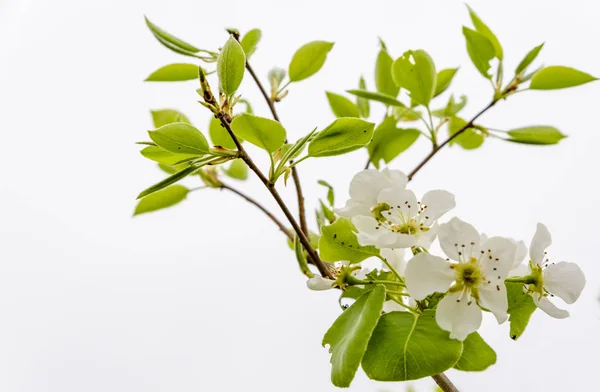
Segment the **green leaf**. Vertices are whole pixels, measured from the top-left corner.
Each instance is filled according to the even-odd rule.
[[[437,81],[434,94],[434,97],[436,97],[444,92],[449,87],[451,82],[459,68],[450,68],[448,69],[444,69],[438,72],[437,77]]]
[[[476,31],[485,36],[492,44],[494,48],[495,55],[499,60],[503,60],[503,51],[501,46],[497,38],[491,30],[467,4],[470,16]]]
[[[140,200],[137,205],[134,212],[134,216],[141,214],[166,208],[177,204],[185,199],[190,189],[180,185],[174,185],[149,195]]]
[[[407,107],[395,98],[391,96],[377,92],[373,92],[364,90],[358,90],[347,90],[347,92],[358,97],[376,101],[383,103],[389,106],[402,107]]]
[[[356,97],[356,104],[358,108],[361,117],[366,118],[368,118],[370,114],[370,107],[369,100],[360,97]],[[359,81],[359,89],[364,90],[366,90],[366,84],[364,79],[361,75],[361,77]]]
[[[221,125],[221,121],[214,117],[212,117],[209,124],[209,135],[212,142],[216,146],[220,146],[229,149],[235,149],[237,148],[233,140],[226,129]],[[238,136],[238,140],[243,141]]]
[[[323,41],[312,41],[299,48],[295,53],[289,65],[288,74],[291,82],[296,82],[306,79],[319,71],[322,67],[330,50],[334,47],[334,43]]]
[[[342,117],[336,120],[322,131],[309,143],[308,150],[308,155],[315,157],[321,157],[339,155],[359,149],[369,143],[373,134],[374,124],[357,118]]]
[[[509,141],[526,144],[543,145],[547,145],[556,144],[566,136],[553,126],[531,126],[527,127],[519,128],[508,131],[508,134],[512,139],[504,139]]]
[[[542,45],[537,46],[534,48],[529,52],[527,54],[519,64],[516,69],[515,72],[516,75],[521,74],[537,57],[544,45],[544,43],[540,44]]]
[[[343,96],[330,92],[326,92],[327,97],[331,108],[336,117],[358,117],[360,116],[358,108],[354,103],[347,98]]]
[[[219,53],[217,64],[217,72],[219,80],[220,89],[228,96],[232,95],[236,92],[242,81],[244,74],[246,59],[243,48],[237,40],[231,35]]]
[[[411,108],[403,107],[395,107],[392,113],[394,117],[397,121],[403,121],[407,122],[419,120],[422,116],[422,113],[419,111]]]
[[[389,53],[383,47],[379,52],[377,57],[375,71],[375,83],[377,91],[381,93],[395,98],[398,95],[400,88],[395,82],[392,76],[392,68],[393,60]]]
[[[199,168],[197,167],[191,166],[177,172],[158,183],[150,187],[143,191],[138,195],[137,199],[139,199],[161,190],[177,182],[191,174]]]
[[[449,338],[449,333],[439,328],[435,319],[435,310],[426,310],[421,316],[414,315],[408,312],[390,312],[381,317],[374,331],[362,361],[362,367],[369,378],[379,381],[399,381],[414,380],[438,374],[450,368],[459,360],[462,350],[462,342]]]
[[[598,78],[573,68],[562,66],[549,66],[542,69],[534,74],[531,80],[530,89],[539,90],[549,90],[573,87],[597,80]]]
[[[513,340],[517,340],[523,333],[529,321],[532,314],[537,308],[531,296],[525,292],[522,284],[516,283],[504,282],[507,289],[508,307],[510,330],[510,336]]]
[[[182,169],[188,166],[189,165],[185,163],[177,165],[167,165],[162,163],[158,163],[158,165],[159,169],[160,169],[167,174],[173,174]],[[181,161],[181,159],[178,160]]]
[[[318,184],[327,188],[328,189],[327,198],[329,204],[333,207],[335,203],[334,204],[335,199],[334,190],[332,186],[327,182],[323,180],[318,180]]]
[[[332,225],[322,227],[322,234],[319,243],[320,255],[323,261],[332,262],[345,260],[354,263],[361,262],[367,258],[378,255],[380,250],[373,246],[363,246],[359,245],[356,235],[357,230],[348,218],[339,217]]]
[[[445,108],[437,110],[432,111],[432,115],[439,118],[450,117],[454,116],[460,112],[467,104],[467,97],[463,95],[460,97],[460,101],[456,102],[453,95],[451,95],[447,104]]]
[[[177,53],[187,55],[193,55],[201,50],[200,49],[178,38],[163,30],[154,24],[147,18],[145,16],[145,20],[147,25],[157,40],[163,45],[169,49]]]
[[[427,106],[434,95],[436,84],[437,75],[434,63],[428,53],[422,50],[408,51],[402,56],[394,61],[392,69],[392,76],[397,85],[407,90],[410,94],[412,100],[417,103]]]
[[[149,131],[150,138],[159,146],[168,151],[181,154],[186,154],[203,155],[208,153],[208,143],[202,133],[194,127],[189,124],[182,122],[173,123],[167,124],[153,131]]]
[[[164,66],[155,71],[145,79],[145,81],[162,82],[166,82],[185,81],[198,79],[198,74],[199,70],[197,65],[184,63],[177,63]]]
[[[479,132],[475,128],[469,127],[459,135],[450,141],[450,144],[457,144],[464,148],[468,150],[475,149],[479,147],[483,144],[484,140],[484,136]],[[467,122],[463,119],[459,117],[452,117],[448,124],[448,128],[449,136],[453,135],[467,125]]]
[[[331,376],[332,383],[338,387],[349,387],[360,364],[370,339],[380,317],[385,299],[385,288],[380,285],[361,296],[355,303],[342,313],[325,334],[322,344],[330,346],[331,360],[332,367]]]
[[[231,162],[228,168],[223,168],[223,172],[228,176],[234,179],[241,180],[246,180],[248,177],[248,167],[246,163],[241,159],[236,159]]]
[[[181,161],[192,158],[196,158],[198,156],[195,154],[180,154],[171,152],[164,149],[158,146],[148,146],[139,152],[145,157],[151,160],[170,166],[172,166]]]
[[[261,29],[252,29],[245,34],[241,39],[240,43],[245,53],[247,59],[251,57],[254,53],[261,38],[262,34]]]
[[[191,123],[187,116],[180,112],[172,109],[164,109],[160,110],[155,110],[151,111],[151,115],[153,120],[154,127],[159,128],[167,124],[178,122],[182,122],[186,123],[191,124]]]
[[[482,371],[495,364],[497,359],[497,356],[495,352],[484,340],[477,332],[472,332],[463,342],[463,350],[460,359],[454,366],[455,369],[466,371]]]
[[[234,132],[242,138],[255,145],[266,150],[271,153],[280,148],[286,138],[286,132],[282,125],[276,121],[252,115],[247,113],[235,117],[231,125]]]
[[[496,52],[493,43],[484,35],[478,32],[463,26],[463,33],[465,37],[467,45],[467,50],[470,58],[477,69],[485,78],[490,79],[491,77],[488,72],[491,67],[490,62],[495,56]]]
[[[393,117],[386,117],[386,119],[375,129],[372,142],[367,146],[371,162],[379,169],[379,162],[383,159],[387,164],[395,158],[401,153],[407,149],[416,141],[420,134],[419,129],[399,129],[396,125],[396,119]]]

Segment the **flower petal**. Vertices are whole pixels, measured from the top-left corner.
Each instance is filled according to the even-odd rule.
[[[551,236],[546,226],[541,223],[537,223],[537,229],[532,239],[530,246],[530,258],[534,263],[538,265],[542,264],[545,254],[545,250],[552,244]]]
[[[510,271],[509,272],[507,276],[510,277],[525,276],[530,275],[531,271],[529,266],[523,263],[519,265],[515,268]]]
[[[514,261],[511,269],[514,269],[521,265],[523,261],[527,255],[528,250],[526,245],[524,241],[518,241],[511,239],[511,240],[515,244],[516,248],[514,259]]]
[[[428,295],[435,292],[446,292],[451,284],[456,279],[456,274],[450,263],[439,257],[424,252],[416,255],[408,262],[405,271],[405,281],[408,291],[415,300],[422,300]]]
[[[454,194],[443,190],[433,190],[433,191],[426,192],[421,201],[421,205],[422,211],[420,215],[421,221],[426,227],[430,227],[436,220],[456,206]]]
[[[480,327],[482,320],[482,311],[474,301],[468,301],[465,299],[461,299],[461,292],[446,295],[438,304],[436,312],[436,320],[441,329],[445,330],[450,332],[450,338],[456,339],[463,342],[469,334],[476,331]]]
[[[314,275],[313,277],[308,279],[307,282],[307,287],[312,290],[319,291],[327,290],[331,289],[334,282],[333,280],[327,279],[319,275]]]
[[[352,199],[348,199],[344,207],[338,209],[334,209],[335,213],[343,217],[351,218],[355,216],[363,215],[367,215],[367,216],[371,214],[371,205],[361,202],[356,201]]]
[[[406,311],[406,309],[394,301],[393,300],[389,300],[383,303],[383,312],[388,313],[394,311]]]
[[[537,307],[544,311],[545,313],[554,318],[563,319],[569,316],[569,312],[565,310],[559,308],[554,305],[547,297],[542,297],[539,301],[538,299],[539,295],[536,293],[532,294],[533,300]]]
[[[423,247],[429,249],[431,245],[435,239],[438,233],[439,229],[439,225],[436,221],[431,228],[430,226],[429,230],[418,232],[416,236],[417,239],[415,245]]]
[[[397,235],[383,227],[378,226],[377,220],[371,216],[355,216],[352,220],[352,222],[358,231],[357,236],[358,243],[363,246],[370,245],[374,245],[380,248],[390,248],[395,245]]]
[[[392,170],[385,168],[380,172],[388,179],[390,186],[388,187],[403,187],[405,188],[408,182],[408,177],[402,172],[398,170]]]
[[[451,259],[457,261],[464,260],[464,254],[468,255],[470,254],[474,256],[479,254],[480,244],[480,236],[476,229],[471,225],[456,217],[444,224],[440,225],[439,233],[438,234],[440,245],[445,254]]]
[[[401,275],[403,275],[406,267],[405,254],[405,249],[381,249],[380,253],[383,258],[390,264],[395,271]]]
[[[496,318],[498,323],[501,324],[506,321],[508,317],[507,312],[508,306],[508,302],[506,288],[503,281],[493,284],[487,284],[479,290],[479,304],[493,313]]]
[[[586,280],[583,272],[577,264],[565,261],[550,265],[543,270],[544,286],[549,292],[561,298],[568,304],[574,303],[579,297],[586,283]]]
[[[378,203],[386,203],[391,207],[390,214],[399,217],[399,222],[402,223],[407,221],[411,218],[416,217],[419,209],[416,197],[413,191],[405,189],[402,187],[395,187],[382,190],[379,194],[377,200]]]
[[[492,237],[482,244],[480,254],[477,255],[483,272],[486,277],[493,282],[497,284],[497,280],[503,280],[508,274],[514,262],[516,247],[515,243],[508,238],[498,237]]]

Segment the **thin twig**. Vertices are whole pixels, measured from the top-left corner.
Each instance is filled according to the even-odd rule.
[[[431,152],[409,173],[408,177],[409,181],[413,178],[416,174],[436,153],[469,128],[473,126],[475,120],[478,118],[498,102],[498,99],[494,99],[483,109],[478,113],[464,126],[438,146],[433,148]]]
[[[271,219],[288,238],[292,241],[294,240],[292,233],[287,229],[285,225],[277,219],[274,215],[258,202],[252,198],[238,190],[226,184],[221,183],[221,189],[226,189],[241,197],[258,208]]]
[[[305,208],[305,202],[299,177],[296,166],[291,168],[292,176],[296,190],[300,224],[303,231],[307,236],[309,232],[306,219]],[[276,121],[281,122],[277,113],[273,99],[268,94],[248,61],[246,63],[246,68],[251,75],[262,94],[268,105],[273,117]]]
[[[333,278],[332,273],[321,259],[316,251],[311,245],[307,235],[303,231],[298,223],[275,188],[256,165],[247,153],[232,129],[230,124],[224,116],[219,116],[222,125],[227,131],[234,142],[240,154],[240,157],[259,178],[271,194],[292,226],[301,243],[316,266],[322,276]]]
[[[449,379],[444,373],[442,373],[432,376],[431,376],[438,386],[445,392],[459,392],[459,391],[456,387]]]

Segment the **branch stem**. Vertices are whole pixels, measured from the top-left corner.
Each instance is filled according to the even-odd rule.
[[[459,392],[459,391],[456,387],[444,373],[440,373],[440,374],[432,376],[433,379],[440,388],[445,392]]]

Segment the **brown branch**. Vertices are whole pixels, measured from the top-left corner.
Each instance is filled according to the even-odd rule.
[[[456,387],[449,379],[444,373],[440,373],[440,374],[432,376],[431,376],[438,386],[445,392],[459,392],[459,391]]]
[[[292,175],[296,190],[300,224],[303,231],[307,236],[309,234],[305,213],[305,202],[299,176],[296,168],[294,165],[291,169]],[[248,61],[246,63],[246,68],[251,75],[262,94],[268,105],[273,117],[276,121],[281,122],[276,110],[274,101],[268,94]]]
[[[271,194],[290,223],[303,246],[322,276],[333,278],[332,274],[325,263],[321,260],[316,250],[312,247],[308,238],[288,208],[275,188],[256,165],[247,153],[234,133],[230,125],[225,116],[221,115],[217,117],[219,118],[223,126],[227,131],[234,142],[240,154],[240,157],[259,178]]]
[[[221,183],[220,189],[224,189],[228,190],[241,197],[258,208],[271,219],[288,238],[292,241],[294,240],[292,233],[269,211],[257,201],[238,190],[226,184]]]
[[[473,126],[475,120],[478,118],[498,102],[498,99],[494,99],[494,100],[478,113],[464,126],[438,146],[434,147],[430,153],[409,173],[408,177],[409,181],[413,178],[428,161],[440,150],[454,139],[464,132],[469,128]]]

